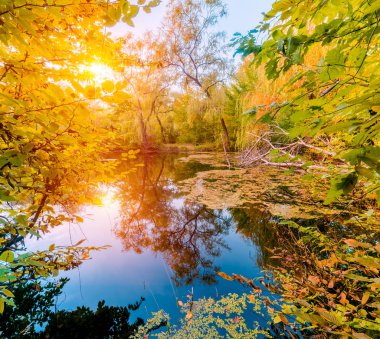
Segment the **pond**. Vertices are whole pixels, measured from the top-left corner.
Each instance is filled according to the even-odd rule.
[[[41,240],[29,240],[28,250],[45,249],[51,244],[60,245],[71,245],[85,238],[83,245],[96,246],[110,245],[105,250],[94,252],[91,259],[84,262],[78,269],[61,274],[70,279],[57,303],[57,309],[72,309],[84,305],[95,309],[98,301],[105,300],[107,305],[124,306],[145,297],[142,307],[133,314],[146,319],[154,312],[163,309],[175,320],[180,316],[178,301],[185,301],[190,293],[196,299],[207,297],[217,298],[230,292],[247,292],[247,288],[237,282],[223,279],[216,273],[239,274],[251,279],[258,279],[264,275],[262,268],[264,264],[278,265],[268,250],[276,246],[276,239],[271,229],[277,215],[289,218],[315,216],[315,201],[311,201],[312,192],[302,192],[299,174],[284,175],[284,171],[269,168],[241,169],[227,166],[223,154],[167,155],[141,156],[133,161],[124,161],[115,171],[115,180],[110,184],[101,186],[103,206],[81,206],[81,213],[85,221],[80,224],[67,224],[55,229]],[[318,213],[329,213],[321,208]],[[126,173],[120,179],[120,173]]]

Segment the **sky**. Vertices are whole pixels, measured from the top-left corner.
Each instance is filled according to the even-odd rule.
[[[228,16],[220,20],[218,29],[227,32],[227,38],[230,39],[235,32],[245,33],[256,26],[261,21],[263,16],[262,13],[269,10],[274,0],[225,0],[228,10]],[[124,32],[129,31],[135,32],[138,35],[147,30],[153,30],[158,27],[164,15],[166,5],[169,0],[162,0],[162,3],[157,7],[152,9],[152,13],[148,14],[141,11],[134,21],[135,25],[135,28],[131,28],[125,24],[119,24],[110,30],[114,36],[122,36]]]

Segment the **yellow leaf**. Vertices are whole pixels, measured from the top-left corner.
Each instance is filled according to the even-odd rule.
[[[36,153],[35,153],[38,158],[45,161],[49,160],[50,157],[48,153],[42,150],[37,150]]]
[[[14,260],[14,253],[8,250],[6,251],[4,251],[0,256],[0,260],[8,262],[13,262]]]
[[[95,92],[95,87],[93,86],[86,86],[85,88],[85,92],[84,92],[86,97],[89,98],[94,98],[95,96],[96,90]]]
[[[109,93],[113,92],[115,88],[114,83],[110,80],[106,80],[108,81],[104,81],[101,86],[102,86],[102,90],[105,92]]]
[[[13,298],[14,296],[14,294],[10,291],[6,289],[4,289],[0,291],[5,295],[5,296]]]
[[[341,322],[335,315],[328,311],[322,308],[317,308],[318,313],[326,320],[336,325],[341,325]]]

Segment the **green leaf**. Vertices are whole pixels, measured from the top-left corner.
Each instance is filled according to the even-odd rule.
[[[358,178],[356,172],[355,172],[344,175],[342,175],[332,178],[331,183],[330,189],[327,194],[324,204],[328,204],[334,201],[338,198],[344,194],[347,194],[353,190],[357,182]]]
[[[360,159],[364,154],[365,150],[363,148],[359,148],[357,149],[353,149],[349,150],[337,155],[336,158],[344,159],[345,160],[349,162],[353,165],[357,165],[359,163]]]
[[[15,198],[14,197],[9,195],[11,193],[8,191],[4,191],[0,190],[0,201],[8,202],[15,201]]]
[[[259,122],[263,123],[268,124],[272,122],[272,115],[269,113],[267,113],[264,115],[259,119],[258,118],[258,122]]]
[[[373,179],[375,175],[373,171],[368,168],[361,166],[357,166],[355,169],[358,174],[369,179]]]
[[[312,116],[312,112],[308,111],[298,111],[296,112],[290,116],[290,120],[295,123],[301,122]]]

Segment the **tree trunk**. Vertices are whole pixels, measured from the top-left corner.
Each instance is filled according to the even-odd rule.
[[[143,117],[141,112],[139,112],[139,116],[141,131],[142,142],[143,148],[146,148],[148,143],[148,141],[146,129],[146,125],[145,125]]]
[[[161,133],[162,141],[165,145],[166,144],[166,140],[164,128],[160,119],[157,113],[155,113],[155,116],[159,124]]]
[[[223,146],[226,152],[229,152],[230,150],[230,140],[228,130],[223,117],[224,116],[220,115],[220,120],[222,127],[224,136],[223,141]],[[206,95],[209,100],[211,99],[211,94],[207,88],[205,91],[205,93]],[[197,83],[202,89],[202,85],[198,81]]]
[[[225,149],[228,153],[230,150],[230,140],[227,127],[226,126],[225,122],[223,117],[221,115],[220,120],[222,127],[224,135],[223,141]]]

